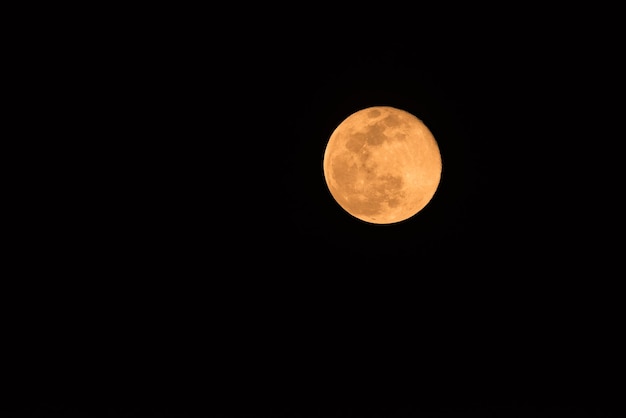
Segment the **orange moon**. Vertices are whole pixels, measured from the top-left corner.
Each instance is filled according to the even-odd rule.
[[[442,160],[438,145],[432,133],[421,120],[406,111],[388,106],[376,106],[360,110],[350,115],[337,126],[328,140],[323,157],[323,170],[326,183],[332,196],[345,211],[363,221],[375,224],[389,224],[404,221],[421,211],[433,198],[440,182],[442,170]]]

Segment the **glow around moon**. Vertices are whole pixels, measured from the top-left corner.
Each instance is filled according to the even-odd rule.
[[[339,124],[330,137],[325,150],[323,161],[323,170],[326,182],[332,196],[343,209],[353,216],[368,223],[381,224],[397,223],[412,217],[424,208],[434,196],[440,182],[442,170],[442,161],[438,145],[433,135],[419,118],[403,110],[386,106],[378,106],[363,109],[352,114]]]

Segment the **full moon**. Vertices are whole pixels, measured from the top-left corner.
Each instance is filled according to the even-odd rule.
[[[392,224],[411,218],[423,209],[433,198],[440,182],[442,170],[442,160],[438,145],[432,133],[422,121],[407,111],[387,106],[376,106],[360,110],[352,114],[340,123],[329,138],[323,157],[323,170],[326,183],[332,196],[345,211],[363,221],[375,224]]]

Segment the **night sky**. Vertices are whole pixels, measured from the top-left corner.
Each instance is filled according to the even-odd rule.
[[[599,417],[616,416],[619,387],[609,382],[618,364],[616,276],[610,269],[616,255],[598,236],[602,216],[592,198],[595,173],[580,169],[581,157],[597,162],[603,142],[588,142],[598,76],[579,70],[580,57],[597,54],[574,27],[551,32],[552,18],[534,16],[532,28],[552,35],[528,38],[529,26],[505,18],[476,20],[442,11],[413,20],[402,10],[396,24],[374,25],[385,19],[376,15],[348,24],[349,15],[303,22],[296,18],[241,34],[234,23],[230,32],[216,31],[199,17],[144,21],[129,36],[104,40],[118,46],[97,59],[98,70],[81,85],[80,99],[98,97],[96,111],[80,101],[73,104],[85,114],[73,128],[82,140],[80,147],[65,145],[52,169],[37,184],[47,203],[43,218],[33,208],[35,251],[23,261],[28,282],[15,284],[15,327],[14,365],[7,405],[17,416],[170,417]],[[430,204],[413,218],[395,225],[369,225],[350,216],[335,203],[326,187],[322,170],[323,150],[334,128],[353,111],[379,105],[399,107],[422,119],[438,142],[444,163],[441,184]]]

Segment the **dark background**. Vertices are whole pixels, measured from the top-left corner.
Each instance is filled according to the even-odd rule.
[[[614,70],[613,28],[603,15],[551,15],[544,10],[419,9],[383,5],[373,13],[257,8],[234,13],[200,10],[133,10],[86,13],[79,23],[52,25],[50,35],[31,38],[33,65],[23,64],[30,91],[27,102],[40,116],[26,120],[14,171],[18,233],[8,257],[18,266],[4,293],[7,392],[2,407],[16,416],[403,417],[429,416],[618,417],[623,365],[618,336],[621,322],[619,243],[609,188],[618,171],[608,151],[619,139],[607,122],[618,113],[604,106],[606,95],[617,95],[611,76]],[[432,202],[414,218],[395,225],[368,225],[351,217],[334,202],[323,181],[323,149],[334,128],[352,112],[375,104],[404,108],[424,121],[438,141],[444,163],[441,184]]]

